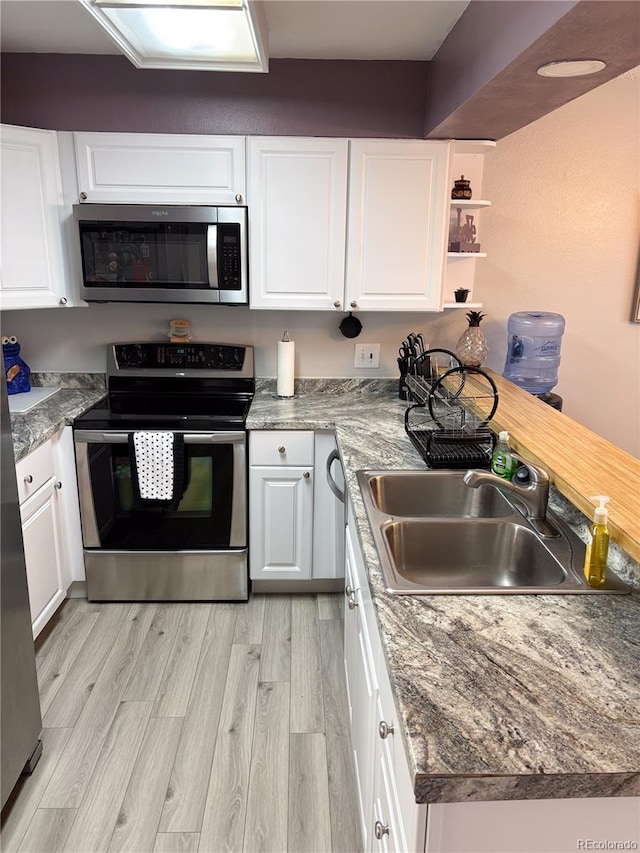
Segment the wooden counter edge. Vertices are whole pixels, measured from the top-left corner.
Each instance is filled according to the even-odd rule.
[[[589,518],[593,517],[594,506],[589,499],[590,495],[605,494],[612,498],[609,507],[609,527],[612,539],[632,557],[640,562],[640,461],[564,414],[559,412],[492,371],[488,370],[498,389],[499,405],[489,426],[495,431],[508,430],[512,440],[512,448],[548,472],[554,487]]]

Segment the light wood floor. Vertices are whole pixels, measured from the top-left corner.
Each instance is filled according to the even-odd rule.
[[[332,595],[256,596],[241,604],[92,604],[80,599],[66,602],[36,653],[43,719],[43,755],[32,776],[24,778],[3,814],[2,852],[36,853],[115,851],[162,853],[269,851],[276,853],[349,853],[361,850],[342,658],[341,597]]]

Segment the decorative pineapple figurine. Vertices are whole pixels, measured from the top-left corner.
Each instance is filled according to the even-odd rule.
[[[485,316],[482,312],[476,311],[470,311],[465,314],[468,320],[468,327],[463,333],[459,339],[456,346],[456,353],[464,366],[473,367],[479,367],[487,356],[488,352],[488,347],[486,339],[480,327],[480,323]]]

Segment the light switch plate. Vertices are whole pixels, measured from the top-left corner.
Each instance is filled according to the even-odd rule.
[[[380,354],[380,344],[355,344],[355,349],[354,366],[357,368],[363,368],[367,369],[374,368],[379,368]]]

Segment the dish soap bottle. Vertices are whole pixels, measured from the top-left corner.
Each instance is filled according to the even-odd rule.
[[[595,510],[593,523],[589,531],[590,538],[587,544],[584,567],[584,576],[587,583],[594,588],[601,588],[606,583],[606,575],[609,541],[609,531],[607,526],[608,512],[606,505],[610,500],[609,496],[600,495],[590,497],[590,500],[599,504]]]
[[[510,481],[514,473],[517,466],[517,460],[513,457],[509,444],[510,436],[508,431],[500,431],[498,438],[498,442],[493,452],[491,460],[491,472],[502,478]]]

